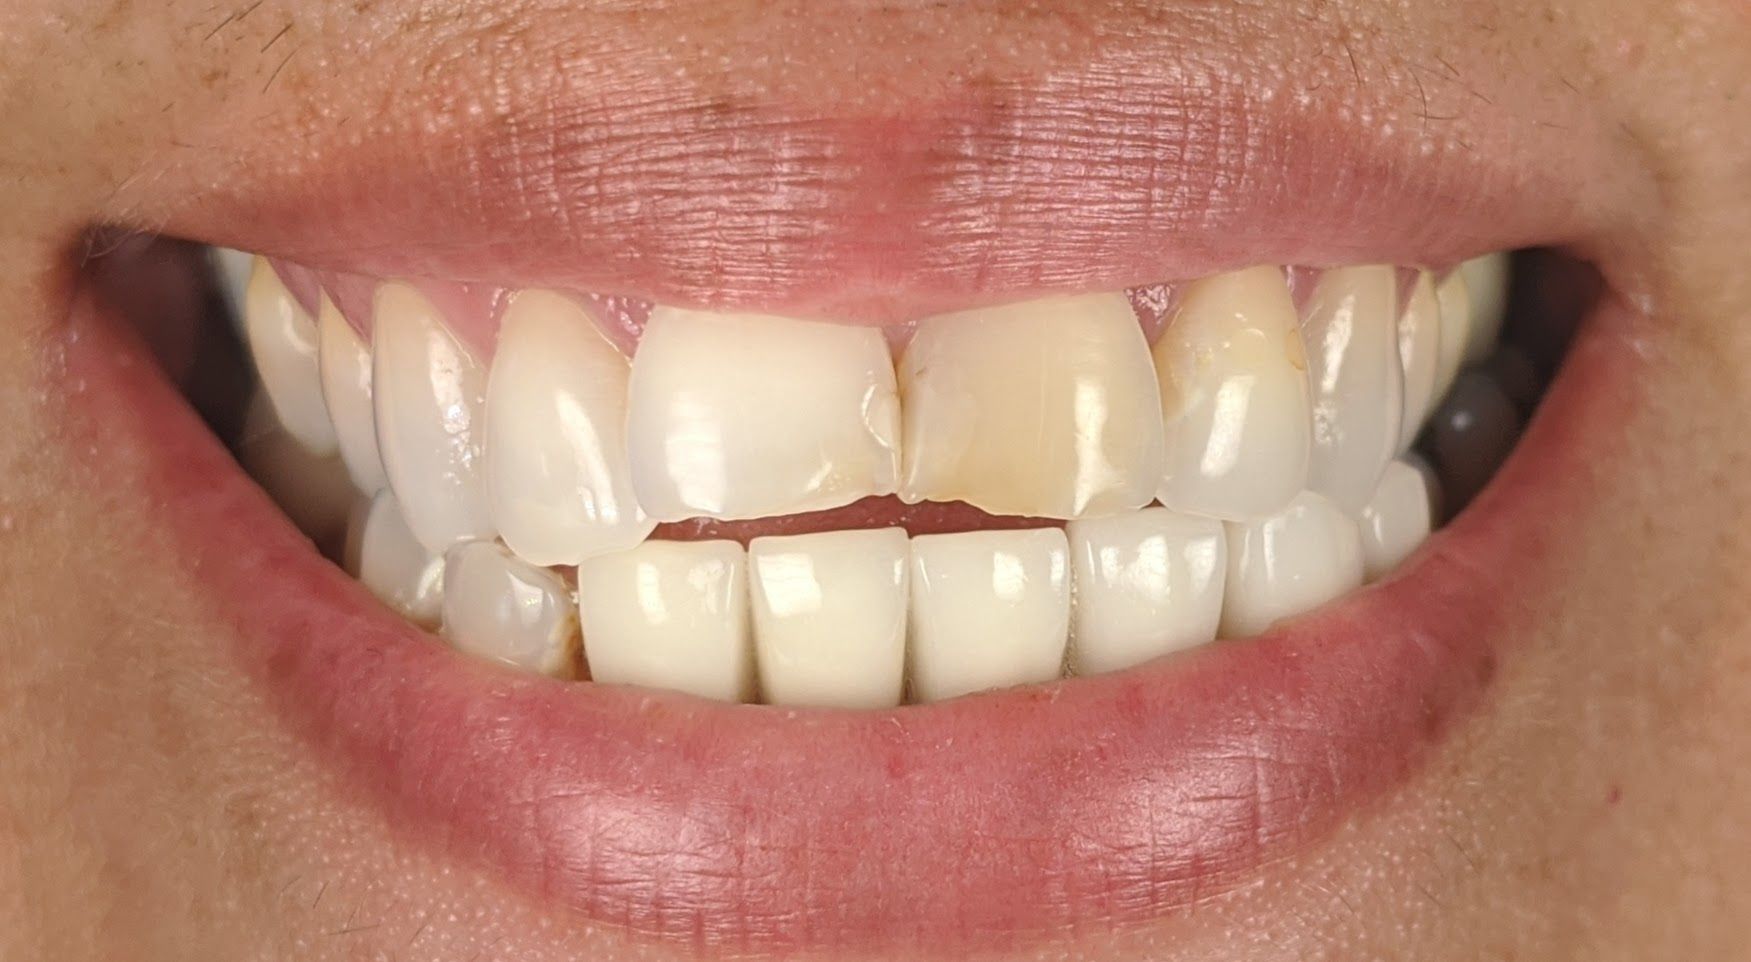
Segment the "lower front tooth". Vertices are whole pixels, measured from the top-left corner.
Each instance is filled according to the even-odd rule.
[[[1109,518],[1070,522],[1067,529],[1073,566],[1075,602],[1071,630],[1070,666],[1075,673],[1092,674],[1124,669],[1167,653],[1213,641],[1219,626],[1226,569],[1226,539],[1221,521],[1181,514],[1164,508],[1152,508]]]
[[[443,582],[442,631],[453,647],[479,657],[557,678],[576,678],[579,646],[577,613],[566,584],[550,571],[527,564],[493,542],[475,541],[456,545],[445,554]]]
[[[430,552],[416,540],[403,519],[400,506],[390,492],[382,491],[361,506],[352,519],[347,556],[347,568],[375,597],[421,627],[436,628],[440,622],[443,591],[444,558]]]
[[[910,618],[910,664],[914,700],[930,702],[984,690],[1053,680],[1061,675],[1069,626],[1070,588],[1065,532],[1052,528],[920,536],[913,539]]]
[[[909,544],[903,528],[830,532],[754,539],[749,547],[752,605],[760,686],[764,702],[781,705],[876,709],[897,706],[902,698],[907,614]]]
[[[256,257],[247,289],[243,312],[248,345],[263,388],[286,432],[318,456],[334,455],[337,440],[324,403],[318,365],[318,340],[315,322],[284,285],[265,258]]]
[[[1253,522],[1228,525],[1228,571],[1221,631],[1224,637],[1237,638],[1260,634],[1279,620],[1303,614],[1362,585],[1364,576],[1360,535],[1355,522],[1327,498],[1311,492],[1303,492],[1279,515]]]
[[[628,551],[587,559],[578,567],[577,588],[587,663],[593,681],[672,690],[728,701],[748,701],[753,693],[753,657],[749,639],[746,553],[738,543],[725,541],[695,542],[647,541]]]
[[[1374,496],[1358,517],[1365,576],[1371,582],[1392,571],[1428,538],[1432,525],[1432,506],[1431,493],[1419,468],[1403,461],[1395,461],[1388,465]]]
[[[387,486],[376,438],[375,416],[372,405],[372,357],[369,349],[331,301],[325,298],[319,312],[319,363],[324,401],[335,430],[340,453],[356,486],[367,496]]]
[[[1397,453],[1404,407],[1403,378],[1399,352],[1396,275],[1392,267],[1368,266],[1327,270],[1316,285],[1303,325],[1313,400],[1313,444],[1306,487],[1325,495],[1347,510],[1356,511],[1367,503],[1387,462]]]

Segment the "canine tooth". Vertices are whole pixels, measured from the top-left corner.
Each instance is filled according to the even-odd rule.
[[[728,701],[748,701],[753,693],[753,655],[749,638],[746,554],[738,543],[725,541],[689,542],[647,541],[628,551],[589,558],[579,566],[577,588],[587,663],[593,680],[673,690]]]
[[[330,300],[325,298],[319,311],[318,324],[321,385],[326,407],[333,424],[340,454],[356,487],[364,494],[372,495],[387,485],[376,437],[375,415],[372,404],[372,359],[370,350]]]
[[[300,531],[331,557],[344,545],[346,525],[355,494],[345,469],[337,457],[317,455],[283,428],[264,391],[257,391],[247,406],[242,435],[236,446],[238,461]]]
[[[249,348],[265,392],[286,432],[319,457],[335,454],[337,440],[324,404],[318,368],[317,326],[278,277],[265,258],[256,257],[244,304],[244,321]]]
[[[1512,401],[1492,378],[1478,370],[1468,370],[1460,375],[1450,393],[1431,420],[1429,449],[1438,468],[1444,494],[1444,504],[1450,514],[1457,513],[1480,492],[1510,453],[1519,437],[1520,419]]]
[[[1311,436],[1307,365],[1294,306],[1280,268],[1256,267],[1204,279],[1190,285],[1153,352],[1159,379],[1166,438],[1165,480],[1158,492],[1163,505],[1188,513],[1238,521],[1280,511],[1305,485]]]
[[[443,573],[442,633],[455,649],[489,660],[557,678],[575,678],[579,643],[577,612],[566,584],[551,571],[525,563],[494,542],[476,541],[457,544],[446,553]]]
[[[1070,590],[1066,538],[1061,529],[983,531],[914,537],[911,545],[910,659],[913,697],[920,702],[938,701],[982,690],[1053,680],[1061,675],[1069,625]]]
[[[1432,525],[1432,501],[1422,473],[1417,467],[1402,461],[1394,461],[1388,465],[1373,498],[1358,517],[1365,576],[1370,581],[1376,580],[1394,569],[1429,536]]]
[[[906,634],[909,546],[905,530],[898,528],[825,532],[795,536],[755,538],[750,544],[749,557],[756,657],[763,700],[770,704],[871,709],[898,706],[902,695]]]
[[[557,293],[534,290],[517,293],[503,317],[487,387],[485,422],[486,477],[493,520],[502,539],[521,558],[538,565],[575,564],[590,556],[631,548],[645,538],[655,526],[634,501],[625,441],[625,411],[629,364],[580,305]]]
[[[410,529],[432,553],[441,553],[456,541],[491,539],[493,531],[485,489],[481,449],[481,422],[486,371],[446,326],[431,303],[409,285],[393,283],[378,289],[375,302],[373,392],[379,446],[387,479],[401,504]]]
[[[1303,325],[1313,403],[1313,444],[1307,479],[1307,488],[1325,495],[1347,510],[1358,511],[1371,496],[1386,463],[1397,453],[1404,407],[1403,378],[1398,349],[1396,276],[1392,267],[1366,266],[1327,270],[1315,287]]]
[[[1456,269],[1443,278],[1436,286],[1440,317],[1440,334],[1434,397],[1438,400],[1446,396],[1465,361],[1465,353],[1472,323],[1472,311],[1470,295],[1463,273]]]
[[[1257,635],[1279,620],[1303,614],[1362,585],[1364,576],[1360,535],[1355,522],[1330,500],[1313,492],[1303,492],[1279,515],[1253,522],[1227,525],[1228,569],[1221,632],[1224,637],[1235,638]]]
[[[1471,317],[1464,355],[1465,363],[1476,363],[1487,357],[1495,348],[1506,313],[1511,260],[1506,252],[1498,252],[1460,263],[1457,273],[1464,275],[1470,301]]]
[[[900,492],[905,501],[965,501],[992,513],[1067,519],[1137,508],[1152,500],[1162,472],[1163,444],[1157,384],[1146,341],[1127,297],[1112,293],[1048,299],[939,316],[921,322],[901,361],[900,378],[904,427],[904,474]]]
[[[362,504],[354,516],[349,537],[347,569],[378,599],[421,627],[434,628],[440,623],[445,564],[443,556],[432,554],[416,540],[403,519],[400,506],[389,491],[383,490]]]
[[[1220,622],[1226,563],[1226,540],[1222,522],[1157,507],[1107,518],[1073,521],[1067,527],[1074,578],[1075,603],[1072,615],[1070,661],[1073,671],[1087,675],[1127,668],[1158,656],[1214,640]]]
[[[743,314],[715,314],[658,306],[646,326],[632,366],[627,432],[634,490],[639,504],[658,522],[700,517],[745,519],[839,507],[869,495],[893,493],[898,473],[899,410],[889,347],[879,329]]]
[[[1402,454],[1412,445],[1433,408],[1438,373],[1441,336],[1440,306],[1433,275],[1423,270],[1418,274],[1406,306],[1397,323],[1398,350],[1404,378],[1404,405],[1397,451]]]

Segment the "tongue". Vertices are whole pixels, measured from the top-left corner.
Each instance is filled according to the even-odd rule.
[[[666,540],[733,540],[745,544],[753,538],[778,535],[795,535],[834,530],[903,527],[911,535],[963,532],[972,530],[1017,529],[1063,526],[1062,521],[1011,516],[993,516],[962,502],[905,504],[895,496],[869,497],[840,508],[778,517],[738,521],[696,519],[659,525],[651,537]]]

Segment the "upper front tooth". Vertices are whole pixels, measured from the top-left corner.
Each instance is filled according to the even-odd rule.
[[[1464,261],[1456,272],[1464,276],[1470,300],[1471,320],[1464,356],[1466,363],[1480,362],[1493,352],[1506,314],[1510,268],[1509,255],[1503,251]]]
[[[518,293],[506,311],[488,381],[486,407],[486,472],[493,519],[503,541],[524,560],[540,565],[575,564],[589,556],[628,548],[643,540],[654,527],[634,500],[625,443],[625,409],[629,364],[579,305],[558,293],[534,290]]]
[[[318,342],[315,322],[284,285],[265,258],[257,257],[247,290],[244,317],[249,347],[265,392],[286,432],[319,457],[334,454],[337,440],[324,404],[318,368]]]
[[[349,534],[347,568],[373,595],[415,623],[428,628],[436,627],[440,621],[444,564],[443,557],[430,552],[419,543],[407,527],[393,494],[386,490],[379,492],[355,512]]]
[[[445,326],[432,304],[409,285],[394,283],[378,289],[375,306],[373,387],[379,444],[386,475],[403,508],[410,529],[431,552],[440,553],[459,540],[489,540],[494,534],[484,484],[480,430],[486,375],[484,368]]]
[[[903,528],[812,533],[798,536],[755,538],[750,545],[751,593],[760,688],[768,704],[875,709],[896,706],[902,697],[907,612],[909,545]]]
[[[1162,504],[1185,512],[1226,519],[1243,519],[1272,514],[1288,503],[1305,485],[1311,433],[1306,362],[1295,310],[1281,269],[1257,267],[1208,278],[1191,284],[1154,351],[1166,432],[1165,480],[1158,493]]]
[[[900,378],[905,422],[903,498],[908,501],[965,501],[992,513],[1066,519],[1136,508],[1151,501],[1161,473],[1163,440],[1156,378],[1137,317],[1125,295],[1115,293],[1049,299],[941,316],[922,322],[902,359]]]
[[[333,424],[340,453],[357,488],[367,495],[377,492],[387,485],[376,438],[375,416],[372,404],[372,357],[369,349],[331,301],[325,298],[320,308],[318,322],[321,384],[326,407]]]
[[[576,677],[579,645],[577,613],[566,584],[552,572],[526,563],[492,542],[466,542],[452,547],[445,556],[442,608],[443,633],[453,647],[480,657],[557,678]]]
[[[753,695],[753,657],[749,641],[746,554],[739,544],[725,541],[691,542],[647,541],[628,551],[586,559],[578,568],[577,587],[587,661],[593,681],[669,689],[729,701],[747,700]]]
[[[1125,669],[1166,653],[1214,640],[1220,622],[1226,561],[1224,524],[1214,519],[1196,517],[1157,507],[1113,517],[1070,522],[1067,528],[1074,574],[1075,602],[1071,633],[1071,668],[1089,674]]]
[[[883,334],[875,328],[809,322],[749,314],[713,314],[658,306],[646,326],[632,367],[628,421],[631,474],[639,505],[658,522],[700,517],[743,519],[833,508],[870,495],[893,493],[898,471],[899,414],[891,356]]]
[[[1423,270],[1418,275],[1397,327],[1399,356],[1404,374],[1404,408],[1398,445],[1400,454],[1411,446],[1433,408],[1439,371],[1441,332],[1441,311],[1433,275]]]
[[[1399,358],[1395,269],[1391,267],[1371,266],[1328,270],[1316,285],[1303,326],[1313,398],[1313,445],[1306,487],[1329,497],[1347,510],[1358,511],[1370,498],[1386,463],[1397,453],[1404,407],[1403,377]]]
[[[910,621],[912,685],[916,701],[936,701],[986,689],[1048,681],[1061,675],[1068,631],[1070,599],[1066,536],[1060,529],[980,531],[913,538]]]
[[[1225,637],[1236,638],[1256,635],[1282,619],[1299,615],[1361,586],[1364,575],[1360,534],[1354,521],[1327,498],[1305,491],[1277,516],[1250,523],[1228,525],[1228,573],[1221,630]]]
[[[229,248],[213,247],[208,249],[209,255],[220,290],[232,312],[234,319],[241,321],[244,311],[249,283],[254,267],[255,255]]]
[[[1439,400],[1447,395],[1464,362],[1472,324],[1472,307],[1466,279],[1462,271],[1456,269],[1440,280],[1436,288],[1440,319],[1439,329],[1440,333],[1437,355],[1437,370],[1433,397]]]
[[[1358,517],[1365,574],[1369,580],[1377,579],[1393,570],[1427,538],[1431,529],[1431,498],[1422,470],[1404,461],[1394,461],[1387,466],[1374,497]]]

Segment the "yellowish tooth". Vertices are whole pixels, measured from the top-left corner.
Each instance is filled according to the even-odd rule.
[[[1329,497],[1346,510],[1358,512],[1371,496],[1385,466],[1397,451],[1403,408],[1403,377],[1398,354],[1396,270],[1385,265],[1332,269],[1323,274],[1307,307],[1303,325],[1313,402],[1313,445],[1306,487]]]
[[[1465,350],[1465,363],[1479,363],[1495,350],[1506,314],[1511,268],[1509,256],[1505,251],[1482,256],[1462,263],[1456,272],[1464,276],[1471,304],[1471,318]]]
[[[1440,335],[1437,353],[1437,366],[1433,396],[1437,402],[1446,397],[1465,361],[1465,354],[1470,336],[1472,307],[1466,280],[1462,271],[1454,270],[1438,283],[1436,289],[1440,318]]]
[[[1412,445],[1433,408],[1440,360],[1441,322],[1439,300],[1432,273],[1425,271],[1419,273],[1404,312],[1400,315],[1397,329],[1399,354],[1404,373],[1404,408],[1397,451],[1401,454]]]

